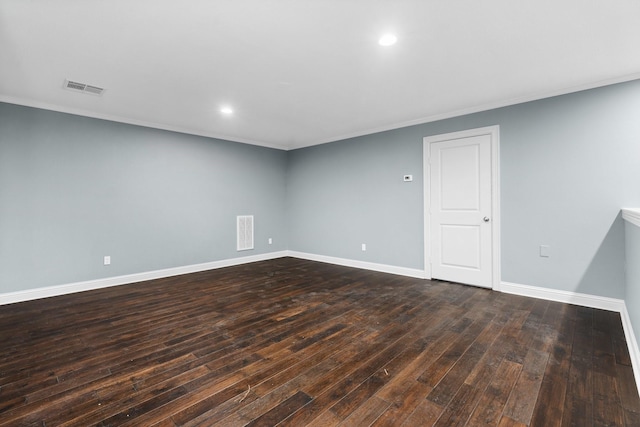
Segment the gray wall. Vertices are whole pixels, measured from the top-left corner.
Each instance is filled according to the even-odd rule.
[[[456,118],[298,150],[290,152],[287,182],[287,211],[289,215],[289,250],[412,268],[423,269],[423,228],[422,139],[426,136],[492,125],[500,125],[501,157],[502,281],[624,299],[624,225],[619,213],[622,206],[640,206],[640,80]],[[538,257],[541,244],[551,246],[551,258]],[[414,183],[402,183],[402,174],[414,174]],[[367,253],[360,250],[360,243],[368,243]]]
[[[0,293],[9,292],[207,262],[287,249],[285,203],[286,152],[52,112],[0,103]],[[236,215],[255,214],[255,251],[236,252]],[[103,266],[103,255],[112,256],[112,266]],[[267,238],[272,236],[274,244],[267,246]]]
[[[626,291],[625,300],[627,309],[636,339],[640,344],[640,227],[627,222],[625,223],[626,237],[625,243],[626,245]]]
[[[288,176],[287,209],[289,216],[289,246],[291,250],[355,260],[362,260],[404,267],[421,267],[423,255],[422,244],[423,199],[421,191],[422,172],[421,143],[418,138],[403,138],[403,131],[377,134],[366,137],[303,149],[290,152]],[[403,174],[413,174],[414,182],[403,182]],[[367,244],[367,252],[361,252],[361,243]]]
[[[322,255],[418,269],[424,268],[422,156],[422,137],[497,124],[501,130],[502,244],[502,277],[503,281],[618,298],[625,298],[624,251],[624,225],[618,211],[624,206],[640,206],[640,80],[427,124],[287,152],[9,105],[0,103],[0,293],[160,269],[288,249]],[[235,251],[235,215],[256,215],[256,251]],[[539,258],[538,246],[551,245],[551,258]],[[102,266],[102,255],[112,255],[113,265]],[[414,182],[402,182],[403,174],[413,174]],[[272,247],[265,244],[268,237],[275,238]],[[360,250],[361,242],[368,245],[367,253]]]

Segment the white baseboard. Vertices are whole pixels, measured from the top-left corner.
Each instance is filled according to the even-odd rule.
[[[159,270],[107,278],[0,294],[0,305],[10,304],[20,302],[121,285],[191,273],[221,268],[254,262],[285,257],[291,257],[374,271],[425,279],[426,275],[425,271],[417,269],[340,258],[286,250],[276,252]],[[612,311],[620,313],[636,383],[640,393],[640,351],[627,310],[624,300],[552,289],[505,282],[501,282],[500,287],[501,292]]]
[[[288,256],[287,251],[282,251],[229,259],[198,264],[139,273],[93,280],[60,285],[31,289],[8,293],[0,294],[0,305],[3,305],[85,291],[168,277],[238,265]]]
[[[328,263],[338,265],[357,268],[374,271],[400,275],[417,278],[425,279],[426,275],[423,270],[368,262],[321,255],[319,255],[293,251],[287,251],[288,256],[303,259]]]
[[[624,300],[592,295],[552,289],[511,283],[505,282],[501,282],[501,291],[507,293],[578,305],[587,307],[612,311],[620,313],[621,319],[634,374],[636,385],[640,394],[640,350],[628,313]]]
[[[501,282],[501,291],[507,293],[559,302],[572,304],[622,313],[625,306],[624,300],[612,298],[572,292],[547,288],[504,282]]]
[[[0,305],[3,305],[91,290],[174,276],[238,265],[248,263],[290,256],[298,258],[388,273],[420,278],[425,278],[425,274],[422,270],[365,262],[285,250],[276,252],[191,265],[105,278],[26,290],[0,294]]]
[[[632,364],[636,385],[638,389],[638,393],[640,394],[640,350],[627,309],[625,304],[624,310],[620,313],[622,321],[623,327]]]
[[[600,296],[546,288],[512,283],[502,281],[499,291],[512,294],[577,305],[616,312],[620,313],[628,349],[632,363],[636,383],[640,394],[640,352],[624,300]],[[287,251],[287,256],[345,266],[418,278],[425,279],[427,274],[422,270],[387,265],[320,255],[306,253],[294,251]]]

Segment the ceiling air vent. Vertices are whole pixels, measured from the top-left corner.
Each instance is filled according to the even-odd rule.
[[[69,80],[65,80],[64,88],[71,90],[87,93],[95,95],[100,95],[104,92],[104,88],[103,88]]]

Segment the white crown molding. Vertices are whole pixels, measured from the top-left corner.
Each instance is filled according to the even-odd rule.
[[[639,227],[640,227],[640,208],[624,208],[620,211],[622,211],[622,218],[631,223]]]
[[[35,100],[4,95],[0,95],[0,102],[18,105],[85,117],[137,126],[209,138],[276,149],[284,151],[289,150],[288,146],[235,137],[211,132],[202,131],[176,126],[141,120],[133,119],[105,113],[101,113],[83,109],[60,106]]]
[[[426,278],[425,271],[417,269],[368,262],[341,258],[294,251],[287,251],[288,256],[308,260],[321,262],[338,265],[357,268],[374,271],[424,279]]]
[[[389,125],[370,128],[365,130],[343,134],[330,138],[318,141],[302,142],[288,148],[290,150],[302,148],[334,142],[398,129],[413,126],[449,119],[482,112],[540,100],[584,91],[640,79],[640,73],[634,73],[628,75],[584,84],[555,90],[543,91],[529,95],[491,102],[438,114],[423,117],[411,120],[395,123]]]
[[[99,119],[134,125],[206,137],[259,146],[287,151],[344,140],[397,129],[434,122],[529,102],[627,82],[640,79],[640,72],[622,76],[554,90],[540,92],[525,96],[496,101],[414,119],[342,134],[320,140],[278,144],[242,138],[159,123],[128,118],[106,113],[99,113],[84,109],[66,107],[26,98],[4,95],[0,95],[0,102],[3,102]]]
[[[38,299],[115,286],[197,272],[244,264],[254,262],[285,257],[287,255],[286,251],[275,252],[204,263],[178,267],[132,274],[60,285],[31,289],[20,291],[0,294],[0,306],[3,305]]]

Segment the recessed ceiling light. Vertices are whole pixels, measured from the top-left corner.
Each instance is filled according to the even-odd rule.
[[[229,115],[233,114],[233,110],[232,108],[228,106],[225,106],[220,108],[220,112],[225,115]]]
[[[390,46],[394,45],[397,41],[397,37],[393,34],[388,33],[381,36],[378,42],[380,46]]]

